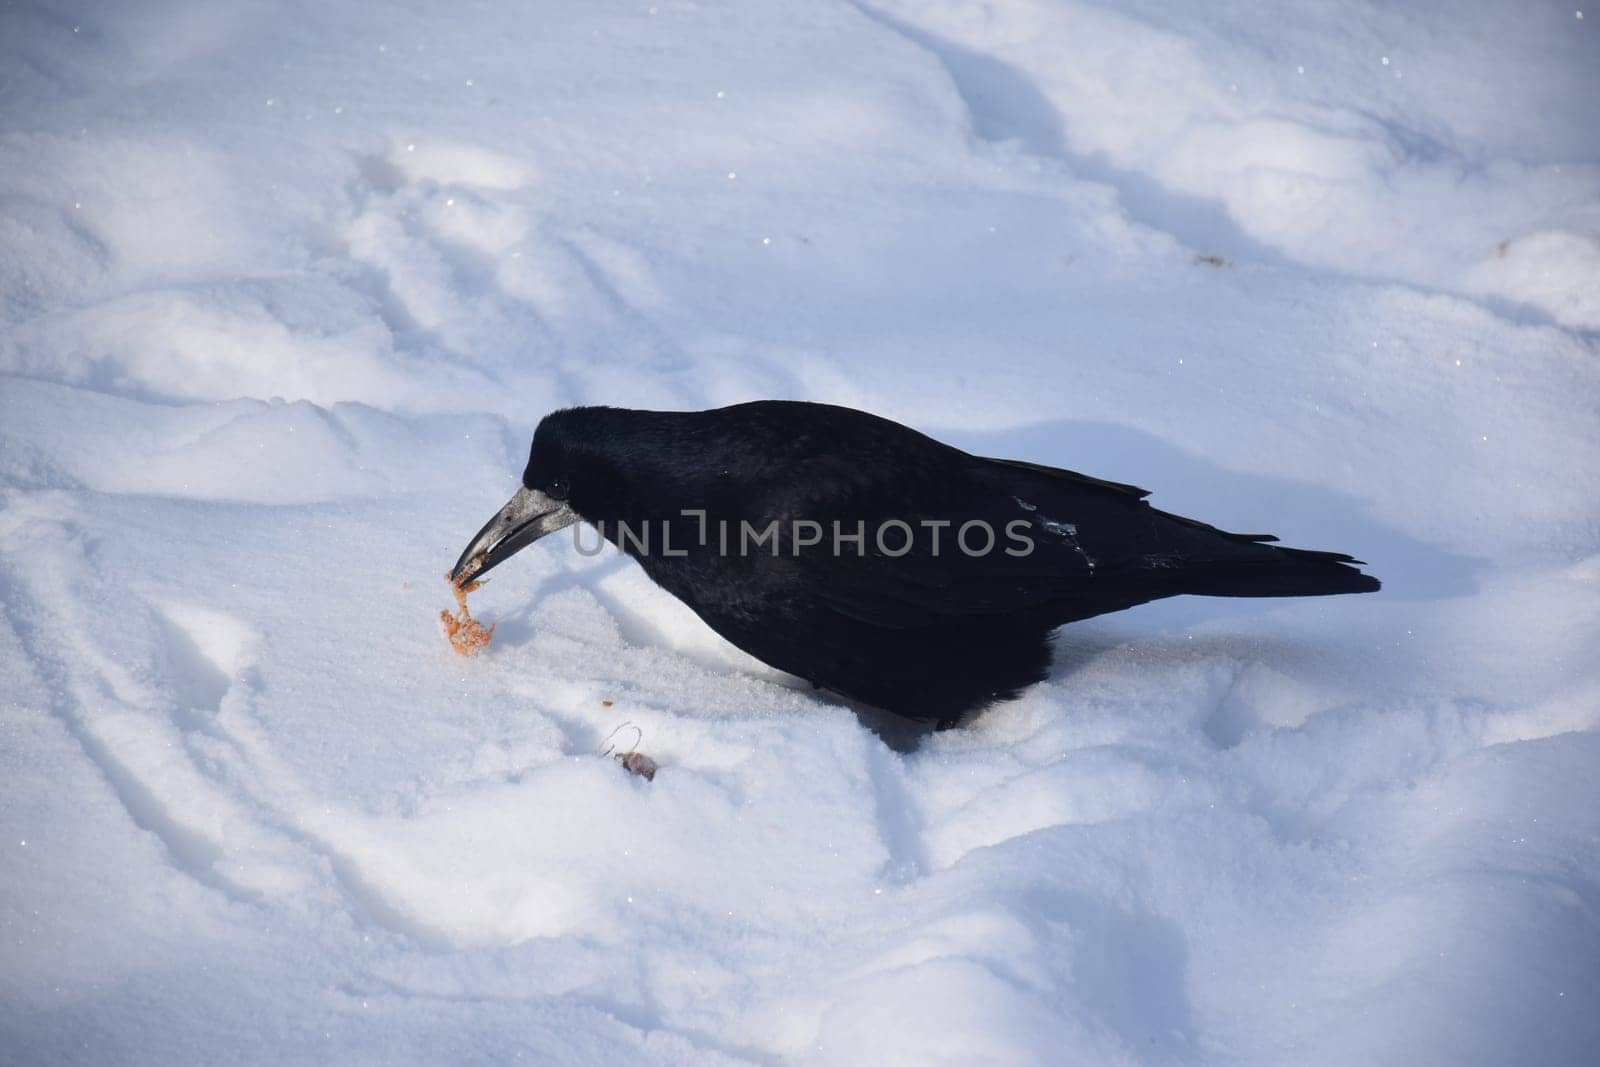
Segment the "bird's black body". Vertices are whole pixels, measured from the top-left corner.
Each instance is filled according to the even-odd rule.
[[[1356,570],[1349,556],[1276,547],[1263,535],[1235,535],[1149,507],[1142,490],[1054,468],[974,456],[893,422],[850,408],[770,400],[699,412],[654,412],[582,407],[553,413],[537,428],[523,481],[525,489],[546,502],[563,501],[562,514],[594,524],[725,639],[765,662],[841,694],[910,718],[949,726],[968,710],[1012,695],[1047,675],[1051,631],[1065,623],[1184,593],[1226,596],[1319,595],[1377,590],[1379,581]],[[776,521],[775,540],[751,543],[746,529],[760,533]],[[491,528],[462,557],[483,556]],[[488,554],[486,570],[519,546]]]

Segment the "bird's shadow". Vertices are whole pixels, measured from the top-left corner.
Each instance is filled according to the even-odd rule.
[[[604,578],[624,568],[638,565],[631,559],[618,553],[605,561],[591,566],[557,570],[546,575],[516,609],[496,620],[496,636],[505,644],[515,646],[532,639],[535,631],[534,616],[539,604],[560,592],[580,586],[592,592]],[[933,730],[931,724],[905,718],[812,684],[796,676],[787,675],[781,680],[773,680],[772,684],[811,693],[819,702],[849,708],[865,727],[896,752],[909,753]],[[622,626],[624,640],[634,643],[647,643],[652,636],[638,625]],[[607,611],[621,624],[627,621],[619,616],[619,605],[608,599],[603,602]]]
[[[606,553],[606,557],[600,562],[585,566],[557,568],[544,575],[523,599],[517,608],[502,615],[496,622],[496,637],[505,646],[521,645],[532,639],[535,633],[534,618],[540,604],[559,593],[580,587],[593,592],[606,577],[636,563],[622,554]]]
[[[807,686],[813,689],[813,695],[821,702],[846,708],[852,712],[863,727],[876,736],[890,749],[903,755],[914,752],[925,738],[937,731],[931,722],[912,719],[866,704],[825,688]]]
[[[933,435],[978,455],[1025,460],[1134,484],[1151,491],[1149,502],[1155,507],[1233,531],[1276,534],[1287,547],[1345,552],[1366,562],[1364,569],[1384,582],[1379,596],[1413,602],[1469,596],[1478,589],[1478,576],[1487,562],[1426,543],[1375,518],[1361,498],[1322,486],[1224,468],[1146,432],[1128,426],[1094,421],[1060,420],[996,432],[940,431]],[[1195,619],[1252,611],[1247,599],[1183,597],[1174,602],[1196,605]]]

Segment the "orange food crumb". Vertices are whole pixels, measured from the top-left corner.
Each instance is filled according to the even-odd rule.
[[[440,611],[440,620],[453,650],[462,656],[472,656],[489,645],[496,624],[485,627],[471,616],[467,603],[467,594],[479,588],[480,582],[471,580],[470,576],[477,568],[471,567],[460,582],[451,580],[448,571],[445,576],[451,583],[458,610],[454,615],[447,610]]]

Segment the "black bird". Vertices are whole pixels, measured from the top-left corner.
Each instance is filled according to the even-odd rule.
[[[1059,625],[1175,595],[1302,596],[1376,591],[1380,584],[1347,555],[1272,546],[1270,535],[1233,534],[1149,506],[1141,489],[1033,463],[977,457],[881,417],[842,407],[802,402],[762,401],[697,412],[659,412],[583,406],[545,416],[535,432],[520,491],[473,538],[451,574],[457,580],[480,576],[537,539],[581,520],[592,525],[729,642],[777,668],[859,701],[943,728],[974,708],[1012,696],[1048,674],[1051,632]]]

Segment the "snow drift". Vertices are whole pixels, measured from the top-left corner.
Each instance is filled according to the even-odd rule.
[[[26,5],[0,14],[0,732],[0,1047],[7,1062],[1118,1063],[1581,1063],[1600,1040],[1600,763],[1600,426],[1600,147],[1591,113],[1600,74],[1600,19],[1558,4],[1336,5],[1267,18],[1255,4],[742,4],[322,5],[155,1]],[[1064,629],[1050,681],[905,754],[887,747],[856,715],[727,647],[625,561],[543,543],[497,573],[472,606],[499,627],[487,655],[460,661],[437,632],[445,567],[514,481],[537,417],[565,403],[697,408],[768,395],[866,407],[964,446],[1147,485],[1158,507],[1369,560],[1383,594],[1303,602],[1174,601]],[[652,783],[630,776],[597,749],[625,721],[662,768]]]

